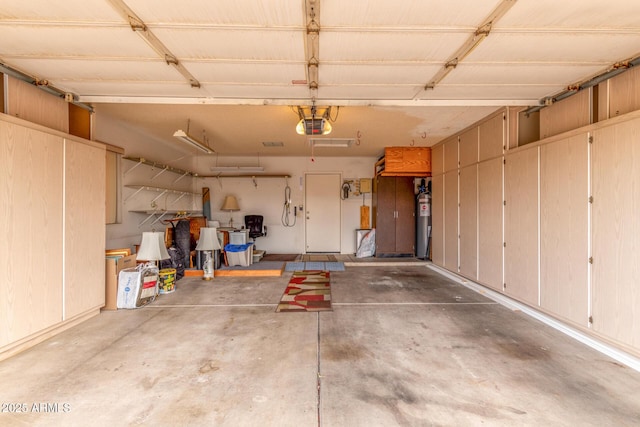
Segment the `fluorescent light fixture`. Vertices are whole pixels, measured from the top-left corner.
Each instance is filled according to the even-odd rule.
[[[309,145],[313,147],[324,147],[343,148],[347,148],[354,144],[354,138],[309,138]]]
[[[181,130],[177,130],[173,135],[173,136],[199,150],[208,154],[212,154],[214,151],[203,143],[197,140],[191,136],[187,133]]]

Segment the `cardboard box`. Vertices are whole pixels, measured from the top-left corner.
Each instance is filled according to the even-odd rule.
[[[107,257],[105,261],[106,263],[106,289],[104,310],[117,310],[117,304],[118,276],[121,270],[127,268],[131,268],[136,266],[136,254],[119,258],[111,257]]]

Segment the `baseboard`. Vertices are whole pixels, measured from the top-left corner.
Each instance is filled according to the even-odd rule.
[[[0,348],[0,361],[7,359],[40,343],[62,332],[87,320],[99,314],[100,314],[100,307],[97,307],[81,314],[31,335]]]
[[[487,297],[512,310],[518,310],[575,339],[580,342],[613,359],[620,363],[640,372],[640,358],[572,327],[564,323],[525,304],[519,302],[503,294],[497,292],[443,268],[433,264],[428,264],[427,267],[440,274],[458,283]]]

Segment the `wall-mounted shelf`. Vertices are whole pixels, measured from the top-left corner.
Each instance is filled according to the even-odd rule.
[[[205,175],[199,175],[198,178],[255,178],[253,179],[262,178],[289,178],[292,176],[288,174],[256,174],[245,173],[241,174],[227,174]]]
[[[180,175],[173,183],[175,183],[181,179],[186,176],[197,177],[199,176],[196,173],[173,167],[168,165],[153,161],[144,158],[124,156],[124,159],[136,162],[136,164],[125,172],[125,175],[129,173],[136,168],[141,165],[146,165],[160,170],[157,174],[151,178],[152,181],[159,176],[165,172],[171,172]]]
[[[203,215],[202,211],[196,210],[163,210],[159,209],[155,210],[131,210],[130,212],[136,213],[143,214],[147,215],[147,218],[138,224],[139,228],[150,220],[155,217],[155,220],[150,224],[152,225],[162,220],[167,216],[171,216],[170,219],[174,219],[176,216],[185,217],[185,219],[195,216],[201,216]]]
[[[143,185],[125,185],[126,188],[136,189],[137,191],[132,194],[125,199],[125,202],[136,195],[140,192],[144,190],[149,191],[154,191],[160,193],[157,197],[152,200],[152,203],[161,197],[166,194],[175,194],[180,196],[173,202],[175,202],[186,195],[199,195],[199,193],[185,191],[166,188],[158,187]]]
[[[160,186],[141,184],[127,184],[123,187],[135,190],[124,199],[124,203],[132,199],[142,192],[153,192],[157,193],[150,201],[146,202],[151,209],[140,208],[140,206],[130,209],[129,212],[147,215],[146,218],[137,225],[140,227],[152,220],[151,225],[156,223],[164,219],[169,219],[178,216],[202,216],[202,210],[184,209],[167,209],[188,195],[192,198],[202,196],[199,193]],[[157,170],[151,178],[145,178],[145,180],[154,181],[166,172],[170,172],[179,176],[169,184],[174,184],[185,177],[192,178],[199,177],[196,173],[139,157],[124,156],[125,159],[136,163],[124,173],[125,176],[141,165],[145,165]],[[163,209],[158,208],[156,203],[161,197],[170,195],[173,197],[164,204]],[[168,182],[165,178],[164,182]]]

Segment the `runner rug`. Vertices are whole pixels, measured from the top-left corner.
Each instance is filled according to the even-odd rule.
[[[276,310],[276,312],[306,312],[331,311],[330,273],[328,271],[310,270],[292,272],[292,277],[285,290]]]
[[[345,271],[345,267],[343,262],[287,262],[285,266],[285,271],[294,271],[313,270],[336,271]]]
[[[332,254],[304,254],[302,255],[301,256],[301,261],[308,262],[337,262],[337,258]]]

